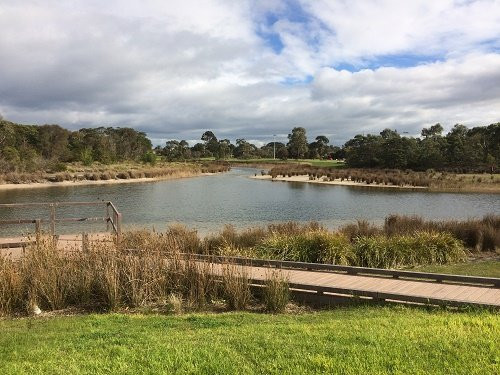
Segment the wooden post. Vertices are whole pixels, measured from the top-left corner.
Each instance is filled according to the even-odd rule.
[[[110,213],[109,204],[108,202],[106,205],[106,219],[107,217],[106,224],[106,230],[109,231],[110,222],[109,224],[110,217]]]
[[[116,215],[116,234],[117,242],[118,246],[120,244],[122,231],[121,230],[122,214],[117,212]]]

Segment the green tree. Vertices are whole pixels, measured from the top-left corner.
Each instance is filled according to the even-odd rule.
[[[256,146],[252,144],[251,144],[244,139],[237,139],[236,142],[236,146],[234,150],[234,156],[237,158],[247,159],[252,158],[255,154],[257,150]]]
[[[288,135],[289,142],[287,144],[288,156],[296,159],[303,158],[307,154],[308,150],[308,146],[306,134],[306,130],[302,127],[293,127],[291,134]]]
[[[200,139],[205,142],[205,147],[212,155],[217,156],[219,152],[219,143],[217,138],[213,132],[211,131],[205,131]]]
[[[421,134],[424,138],[435,136],[440,136],[443,130],[443,128],[440,123],[438,123],[428,128],[426,128],[422,129]]]

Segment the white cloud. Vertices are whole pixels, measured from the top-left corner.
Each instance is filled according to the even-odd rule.
[[[286,135],[293,126],[306,126],[311,136],[325,134],[339,143],[359,132],[376,131],[389,127],[416,134],[422,126],[440,122],[448,126],[460,121],[472,126],[500,120],[500,60],[499,47],[500,1],[372,1],[304,1],[298,15],[292,16],[286,1],[205,1],[185,0],[181,2],[149,1],[49,1],[4,0],[0,6],[0,113],[12,120],[27,123],[57,123],[70,127],[109,125],[133,126],[145,131],[157,141],[174,138],[198,139],[204,130],[213,129],[219,138],[245,138],[266,142],[275,134]],[[375,60],[394,54],[435,55],[440,59],[410,67],[383,67],[388,62]],[[281,53],[274,52],[272,46],[259,36],[259,32],[276,33],[284,45]],[[340,62],[366,68],[354,73],[333,69]],[[294,84],[284,83],[309,77],[313,82]],[[265,22],[269,12],[274,12],[276,23]]]

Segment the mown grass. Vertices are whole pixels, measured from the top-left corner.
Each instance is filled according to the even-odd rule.
[[[289,159],[285,160],[269,158],[238,159],[234,158],[229,158],[231,159],[227,159],[228,162],[238,164],[259,165],[292,165],[314,166],[321,167],[342,167],[345,165],[343,161],[335,160],[304,159]],[[214,158],[203,158],[204,161],[215,160]]]
[[[391,373],[414,374],[497,374],[500,366],[500,316],[483,311],[461,312],[399,307],[368,307],[360,306],[313,313],[290,315],[274,315],[249,313],[199,314],[179,316],[109,314],[32,319],[0,320],[0,373],[5,374],[189,374],[374,374]]]
[[[465,263],[450,264],[444,265],[430,265],[415,267],[415,270],[426,272],[438,273],[453,274],[474,276],[495,277],[500,278],[500,260],[486,260],[484,261],[473,261]]]

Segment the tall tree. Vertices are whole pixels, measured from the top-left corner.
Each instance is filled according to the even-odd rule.
[[[205,145],[206,149],[212,153],[212,155],[217,156],[219,151],[219,143],[216,136],[215,135],[212,131],[205,131],[200,139],[205,142]]]
[[[302,127],[293,127],[291,134],[288,134],[289,141],[287,144],[288,153],[289,157],[296,158],[294,159],[304,158],[304,157],[308,151],[308,146],[306,134],[306,130]]]

